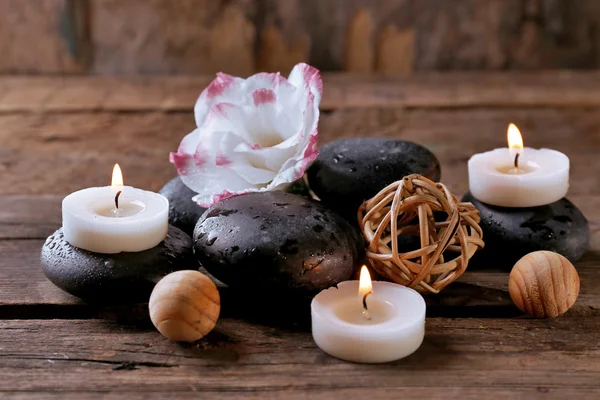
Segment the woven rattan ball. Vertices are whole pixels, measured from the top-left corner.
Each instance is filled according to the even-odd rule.
[[[367,256],[373,268],[386,279],[415,289],[423,293],[439,293],[442,289],[462,275],[475,252],[484,246],[481,229],[479,225],[479,211],[470,203],[459,203],[457,199],[444,185],[415,174],[411,175],[391,184],[379,192],[376,196],[362,204],[358,212],[359,225],[368,244]],[[405,235],[414,236],[420,239],[420,249],[401,249],[398,238]]]

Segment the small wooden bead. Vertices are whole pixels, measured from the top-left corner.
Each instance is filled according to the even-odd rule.
[[[206,276],[198,271],[186,270],[172,273],[164,277],[155,287],[150,297],[149,305],[150,317],[154,325],[162,335],[173,341],[193,342],[200,339],[213,329],[217,321],[220,311],[220,297],[216,285]]]
[[[540,318],[553,318],[564,314],[575,302],[579,294],[580,282],[578,274],[571,262],[561,255],[550,251],[536,251],[526,255],[515,264],[509,276],[509,293],[516,306],[524,312],[532,316]]]

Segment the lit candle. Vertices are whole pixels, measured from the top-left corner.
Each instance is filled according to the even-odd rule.
[[[364,363],[379,363],[392,361],[408,356],[418,349],[424,338],[425,315],[426,305],[421,295],[412,289],[389,282],[372,282],[365,266],[362,267],[360,281],[345,281],[318,294],[311,303],[312,321],[312,335],[318,347],[325,352],[335,357],[348,361]]]
[[[98,253],[113,254],[123,252],[137,252],[153,248],[166,238],[168,227],[168,212],[169,204],[167,199],[159,194],[123,185],[122,173],[117,163],[113,170],[112,186],[88,188],[73,193],[64,198],[62,204],[63,230],[65,240],[75,247]]]
[[[510,124],[507,133],[509,147],[497,149],[472,156],[468,162],[469,184],[471,194],[480,201],[491,205],[506,207],[530,207],[546,205],[562,199],[566,195],[569,185],[569,169],[570,163],[568,157],[564,154],[555,150],[545,149],[524,148],[522,138],[518,129],[514,124]]]

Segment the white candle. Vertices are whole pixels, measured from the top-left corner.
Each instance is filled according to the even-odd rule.
[[[570,163],[568,157],[564,154],[555,150],[543,149],[524,148],[520,133],[514,124],[510,124],[508,131],[509,148],[497,149],[472,156],[468,162],[469,186],[472,195],[480,201],[492,205],[506,207],[530,207],[546,205],[562,199],[566,195],[569,185],[569,171]]]
[[[349,361],[363,363],[379,363],[392,361],[408,356],[418,349],[424,338],[425,317],[426,305],[421,295],[412,289],[389,282],[372,282],[372,293],[366,297],[367,310],[363,309],[363,297],[369,290],[365,288],[364,280],[371,284],[366,267],[362,267],[361,276],[362,286],[356,281],[341,282],[338,286],[324,290],[315,297],[311,304],[313,338],[319,348],[332,356]]]
[[[113,254],[123,252],[138,252],[155,247],[167,236],[169,203],[167,199],[159,194],[122,185],[122,177],[117,164],[113,172],[113,185],[109,187],[98,187],[84,189],[73,193],[64,198],[62,205],[63,231],[65,240],[75,247],[98,253]]]

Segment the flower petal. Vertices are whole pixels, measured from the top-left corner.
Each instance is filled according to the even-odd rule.
[[[262,88],[253,91],[252,93],[254,104],[255,106],[259,106],[262,104],[272,103],[276,101],[277,98],[274,91],[270,89]]]
[[[254,165],[246,149],[250,148],[250,145],[238,136],[230,132],[223,134],[217,156],[217,163],[234,171],[249,183],[255,185],[262,185],[267,184],[272,181],[275,176],[277,171],[269,170],[259,165]]]
[[[236,103],[236,89],[244,80],[240,78],[231,76],[223,73],[217,73],[216,79],[212,81],[207,88],[203,90],[194,107],[195,120],[198,127],[201,126],[208,113],[215,103],[224,102]]]
[[[288,81],[299,88],[308,88],[314,97],[314,102],[318,105],[321,99],[323,90],[323,85],[319,70],[305,63],[300,63],[295,65],[288,78]]]
[[[227,166],[217,165],[217,157],[222,139],[229,133],[216,131],[210,132],[201,132],[197,129],[185,138],[186,145],[180,147],[177,153],[172,153],[170,159],[176,166],[184,184],[197,193],[198,202],[205,205],[210,203],[214,194],[228,190],[232,192],[242,191],[248,189],[257,189],[261,187],[250,183]],[[190,155],[189,151],[193,138],[198,145]]]

